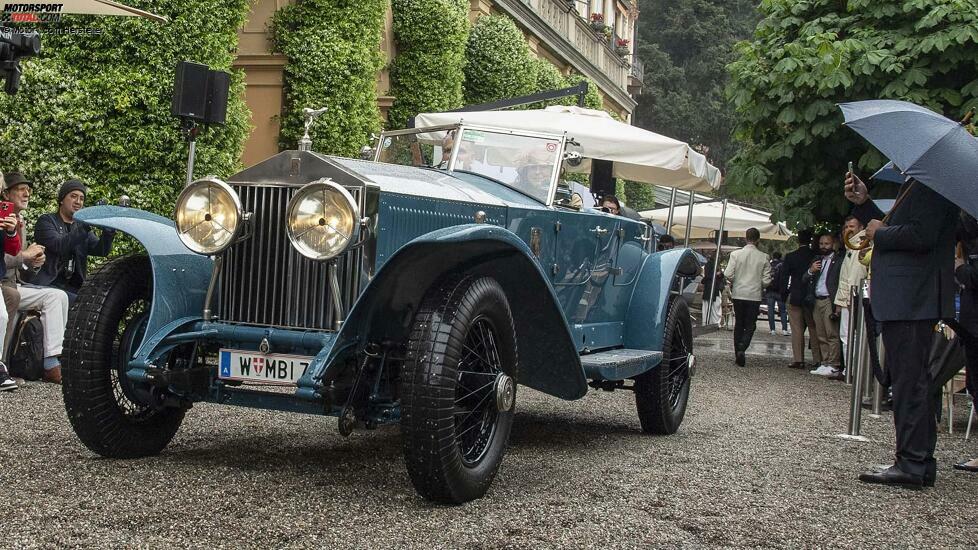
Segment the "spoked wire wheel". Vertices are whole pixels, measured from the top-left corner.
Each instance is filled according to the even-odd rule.
[[[415,317],[401,380],[402,419],[401,424],[407,468],[415,488],[424,497],[438,502],[459,503],[482,497],[488,489],[501,462],[512,425],[516,391],[517,355],[515,331],[508,300],[501,286],[492,277],[463,277],[445,279],[430,290]]]
[[[182,422],[185,412],[182,408],[159,407],[148,401],[149,391],[138,391],[126,374],[128,365],[145,332],[150,303],[153,276],[149,260],[146,256],[127,256],[110,261],[90,276],[83,286],[69,316],[62,361],[64,402],[69,421],[81,441],[93,451],[103,456],[115,458],[134,458],[158,454],[169,443]]]
[[[121,412],[125,415],[135,419],[152,413],[153,409],[138,398],[132,383],[126,375],[129,362],[133,357],[145,333],[149,315],[149,301],[139,300],[131,305],[124,314],[117,331],[117,337],[113,344],[113,353],[116,365],[109,373],[113,394]]]
[[[659,366],[636,377],[634,387],[638,414],[643,432],[657,434],[671,434],[677,431],[684,417],[688,402],[693,364],[692,328],[686,303],[681,299],[676,298],[670,303],[663,334],[663,358]]]
[[[497,424],[498,410],[496,399],[498,375],[503,374],[494,327],[489,319],[483,316],[476,319],[469,331],[463,344],[464,355],[458,366],[455,402],[455,424],[456,442],[462,456],[463,463],[468,467],[476,465],[483,459],[491,441]]]

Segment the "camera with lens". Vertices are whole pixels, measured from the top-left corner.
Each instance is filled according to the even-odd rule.
[[[22,33],[6,27],[0,27],[0,80],[5,80],[4,92],[10,95],[15,95],[19,87],[21,74],[20,60],[24,58],[38,55],[41,50],[41,42],[39,34],[35,31],[28,33]]]

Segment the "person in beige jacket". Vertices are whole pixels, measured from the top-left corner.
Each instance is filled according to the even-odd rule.
[[[734,331],[735,357],[736,364],[742,367],[746,365],[746,352],[752,339],[756,327],[763,291],[771,282],[771,269],[768,255],[757,248],[760,237],[759,231],[755,228],[751,228],[746,231],[747,245],[731,253],[728,265],[724,272],[725,277],[732,282],[731,294],[733,299],[735,320]]]
[[[838,289],[834,298],[834,303],[840,315],[840,338],[843,358],[845,357],[848,349],[848,336],[851,308],[850,300],[851,288],[868,276],[868,268],[860,262],[858,250],[847,249],[846,254],[841,266]],[[852,232],[849,242],[853,247],[860,243],[865,233],[863,224],[853,216],[848,216],[845,221],[843,233]]]

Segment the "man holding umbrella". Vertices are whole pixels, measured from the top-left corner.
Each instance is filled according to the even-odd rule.
[[[860,481],[913,488],[933,485],[936,478],[936,463],[933,456],[937,438],[936,413],[941,403],[935,399],[928,367],[928,356],[937,321],[954,317],[954,246],[961,189],[973,201],[976,187],[975,174],[955,176],[955,166],[974,161],[978,142],[957,124],[924,108],[898,101],[866,101],[841,105],[847,125],[862,135],[893,161],[907,178],[890,213],[886,217],[874,204],[864,183],[852,172],[846,174],[845,197],[854,204],[853,215],[866,225],[866,238],[873,242],[871,301],[874,315],[881,323],[883,343],[888,351],[886,366],[891,382],[896,439],[896,459],[894,465],[881,471],[867,472],[859,476]],[[911,127],[916,139],[907,139],[907,132]]]

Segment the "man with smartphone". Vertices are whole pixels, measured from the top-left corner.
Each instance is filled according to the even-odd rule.
[[[89,256],[106,256],[110,253],[115,234],[114,230],[103,230],[100,237],[96,235],[88,224],[74,218],[75,213],[84,206],[87,190],[86,186],[78,179],[69,179],[61,187],[58,194],[59,211],[41,216],[36,223],[34,237],[35,242],[45,247],[46,261],[39,271],[30,280],[37,285],[57,288],[66,292],[70,303],[74,301],[87,275],[87,261]]]
[[[936,414],[940,407],[940,393],[935,397],[929,372],[929,354],[937,321],[955,317],[954,249],[959,210],[954,204],[926,186],[908,178],[900,190],[901,202],[895,204],[887,218],[871,200],[866,185],[851,171],[845,175],[844,195],[854,206],[851,214],[866,226],[865,237],[873,243],[870,296],[873,315],[882,325],[882,340],[887,351],[886,369],[890,377],[896,438],[895,463],[884,470],[864,472],[859,481],[918,489],[935,483],[937,470],[934,452],[937,440]]]
[[[41,323],[44,329],[44,381],[61,384],[60,356],[61,355],[68,310],[68,297],[62,290],[46,288],[24,283],[44,265],[46,258],[43,246],[35,243],[26,247],[18,255],[4,254],[6,271],[2,284],[16,288],[20,298],[19,311],[41,311]],[[26,243],[26,233],[22,213],[28,206],[34,184],[18,172],[10,172],[5,175],[6,182],[3,188],[3,198],[13,204],[13,210],[16,220],[16,231],[22,243]]]

